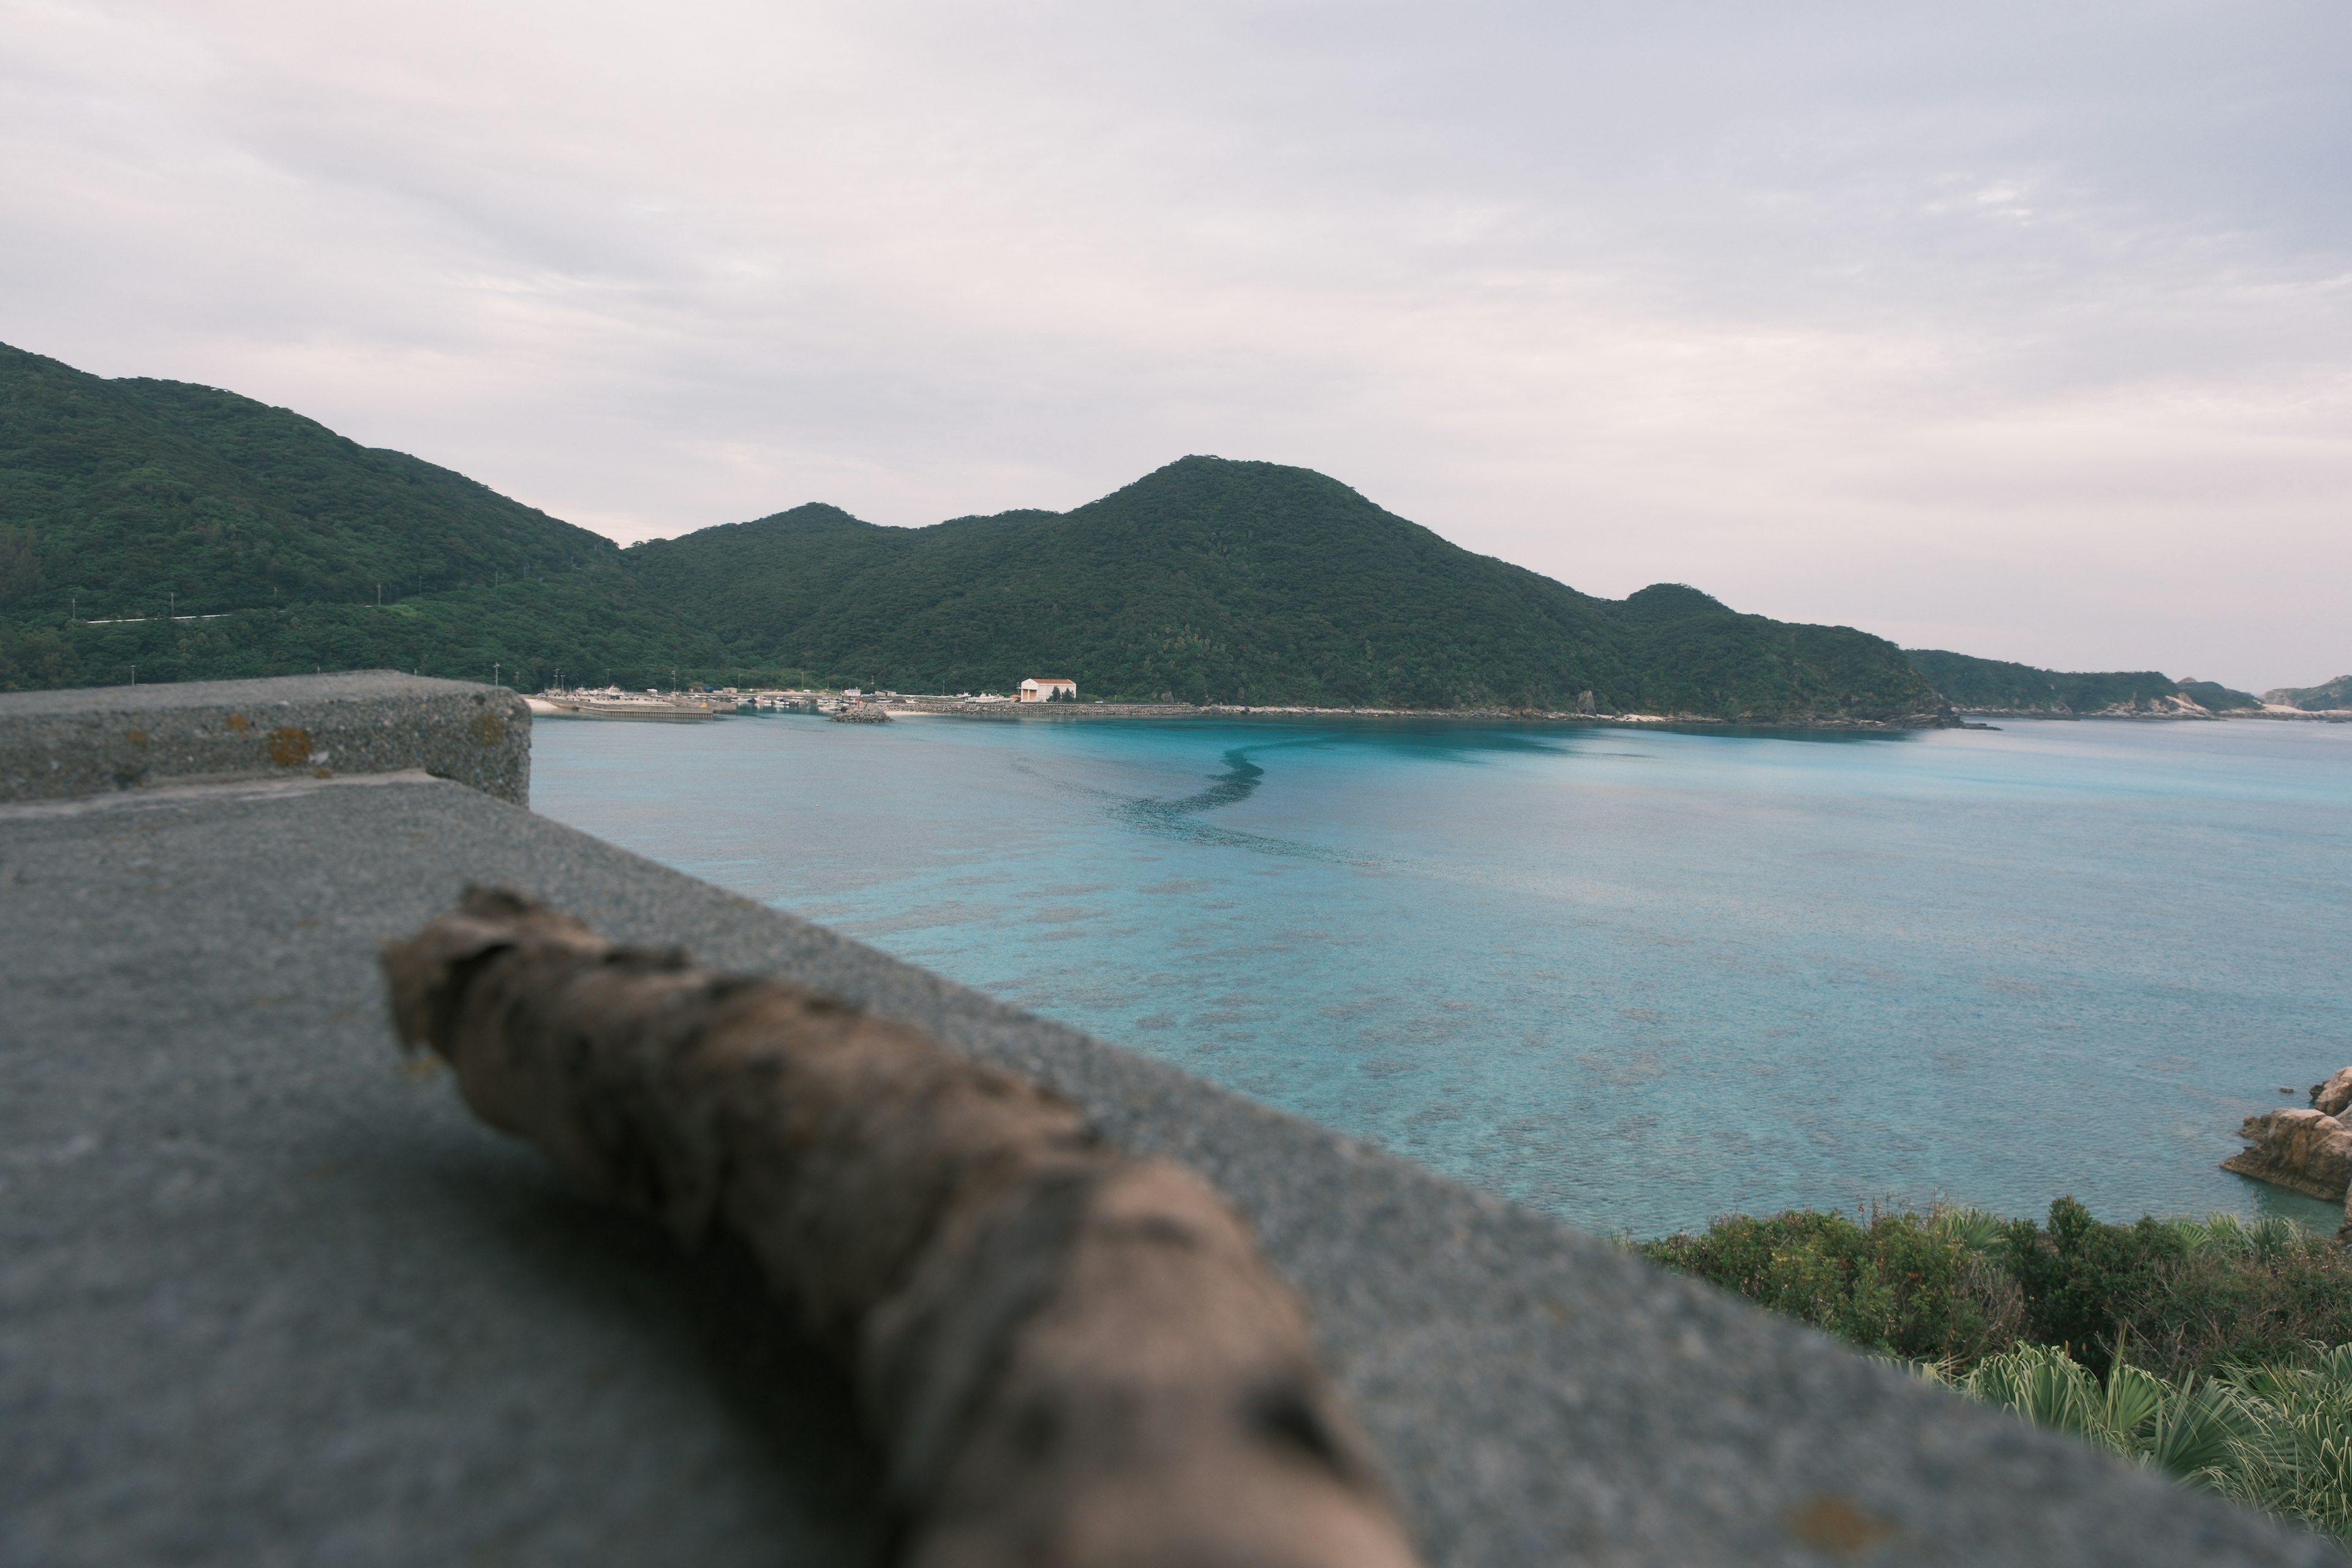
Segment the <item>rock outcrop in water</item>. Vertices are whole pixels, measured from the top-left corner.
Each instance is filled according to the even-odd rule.
[[[2316,1109],[2285,1109],[2247,1118],[2239,1133],[2251,1146],[2223,1163],[2223,1168],[2328,1201],[2344,1203],[2352,1185],[2352,1131],[2334,1116]]]

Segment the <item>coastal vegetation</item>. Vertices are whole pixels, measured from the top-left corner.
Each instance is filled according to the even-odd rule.
[[[2124,1363],[2100,1380],[2060,1347],[2026,1345],[1986,1358],[1958,1377],[1933,1364],[1922,1369],[1927,1375],[2041,1426],[2072,1433],[2121,1457],[2221,1492],[2352,1545],[2352,1343],[2322,1348],[2294,1363],[2231,1363],[2209,1373],[2168,1379]]]
[[[2073,1198],[2059,1199],[2044,1222],[2006,1220],[1965,1207],[1843,1214],[1798,1210],[1767,1217],[1727,1216],[1705,1230],[1639,1245],[1643,1256],[1743,1295],[1977,1396],[2352,1542],[2352,1256],[2278,1216],[2246,1226],[2232,1215],[2103,1224]]]
[[[1698,1235],[1677,1235],[1641,1247],[1651,1259],[1711,1281],[1874,1351],[1965,1368],[2021,1341],[2060,1345],[2102,1376],[2125,1344],[2134,1363],[2174,1377],[2236,1363],[2295,1357],[2310,1342],[2352,1342],[2352,1255],[2279,1217],[2245,1226],[2225,1214],[2202,1221],[2143,1219],[2130,1226],[2100,1222],[2073,1198],[2059,1199],[2045,1222],[2001,1219],[1959,1206],[1930,1212],[1881,1211],[1861,1217],[1802,1209],[1768,1217],[1727,1216]]]
[[[186,679],[374,666],[535,683],[824,683],[911,690],[1005,689],[1043,668],[1075,673],[1090,698],[1278,705],[1662,713],[1760,722],[1938,723],[1947,706],[1895,645],[1852,628],[1787,624],[1738,612],[1694,588],[1664,584],[1613,602],[1457,547],[1320,474],[1274,465],[1190,457],[1071,512],[1016,511],[911,529],[877,527],[823,504],[625,549],[412,457],[362,447],[298,415],[209,388],[157,381],[101,379],[26,353],[0,347],[0,688]]]

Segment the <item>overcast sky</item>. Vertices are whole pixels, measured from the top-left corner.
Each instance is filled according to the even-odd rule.
[[[2066,668],[2150,668],[2262,689],[2352,671],[2352,6],[2274,3],[1433,4],[601,4],[0,0],[0,339],[98,373],[197,380],[298,409],[364,443],[407,450],[625,542],[827,500],[890,525],[1023,506],[1074,507],[1192,451],[1312,466],[1455,542],[1614,597],[1659,579],[1693,582],[1741,608]]]

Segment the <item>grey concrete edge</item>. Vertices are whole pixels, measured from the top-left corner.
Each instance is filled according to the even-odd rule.
[[[126,790],[241,780],[420,771],[458,782],[520,806],[530,800],[530,714],[521,699],[507,689],[385,670],[313,676],[0,694],[0,802],[64,800]]]

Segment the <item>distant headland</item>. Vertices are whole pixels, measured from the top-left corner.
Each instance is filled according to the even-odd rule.
[[[1921,672],[1959,711],[1979,715],[2053,718],[2193,719],[2241,718],[2341,720],[2352,717],[2352,675],[2315,688],[2273,689],[2259,696],[2194,679],[2177,680],[2157,671],[2069,673],[1937,650],[1910,650],[1909,657]]]

